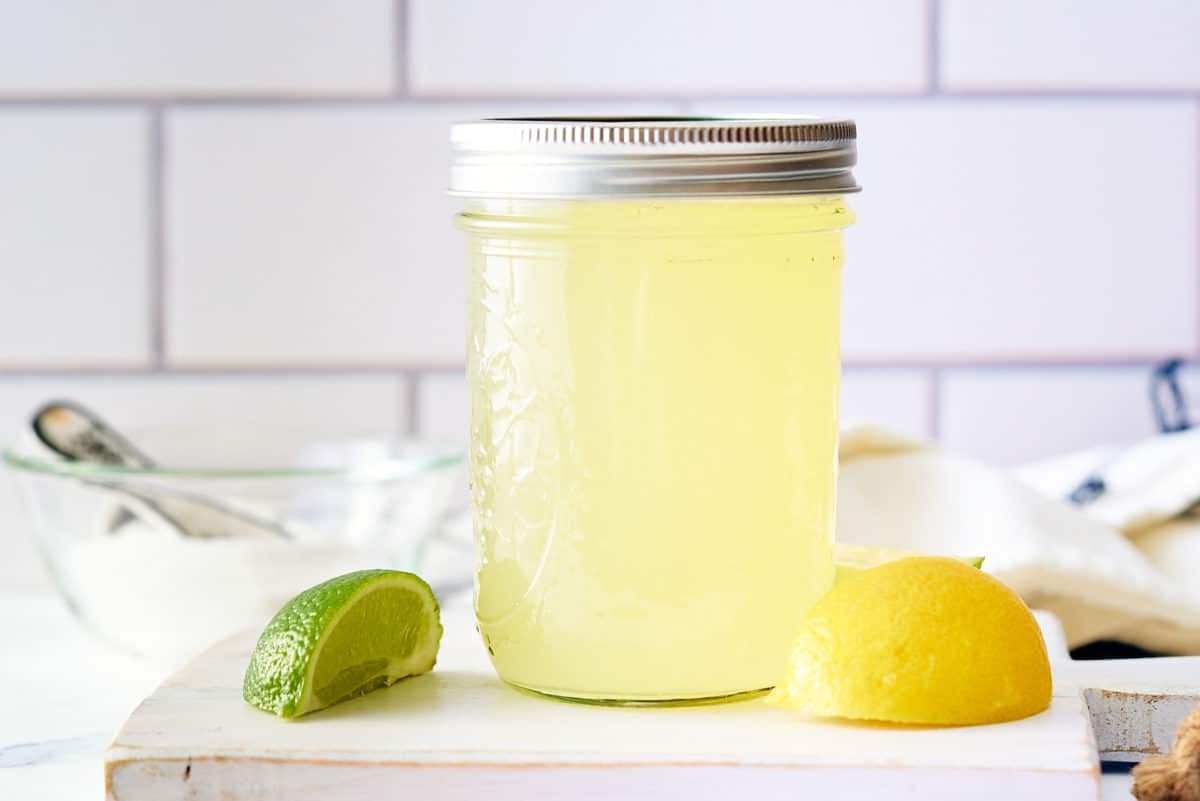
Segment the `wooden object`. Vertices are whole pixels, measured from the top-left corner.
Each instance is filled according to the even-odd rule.
[[[1148,755],[1168,753],[1174,741],[1178,725],[1200,702],[1200,657],[1161,657],[1157,658],[1064,662],[1055,665],[1056,686],[1080,689],[1089,709],[1100,755],[1106,761],[1138,762]]]
[[[770,801],[800,798],[1007,801],[1011,799],[1067,801],[1097,798],[1099,766],[1084,694],[1071,682],[1057,688],[1049,711],[1009,724],[952,729],[899,727],[807,720],[754,699],[722,704],[668,707],[602,707],[549,700],[507,687],[496,678],[467,616],[446,615],[446,637],[436,671],[295,722],[284,722],[243,704],[239,686],[254,638],[242,637],[222,643],[166,682],[135,711],[106,754],[107,797],[113,801],[350,801],[384,799],[523,801],[539,798],[635,801],[668,798]]]

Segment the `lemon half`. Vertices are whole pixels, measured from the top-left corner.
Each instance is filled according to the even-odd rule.
[[[1045,644],[1038,623],[1018,595],[1000,581],[959,560],[942,557],[915,557],[896,560],[845,578],[809,610],[802,623],[790,657],[786,679],[767,697],[769,702],[812,715],[914,724],[969,725],[1000,722],[1027,717],[1048,708],[1051,696],[1051,672]]]

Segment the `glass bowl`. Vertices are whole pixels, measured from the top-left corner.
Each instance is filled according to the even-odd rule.
[[[302,431],[226,431],[174,428],[130,432],[131,438],[160,461],[153,469],[132,469],[61,460],[38,447],[10,447],[2,456],[17,480],[35,539],[61,593],[77,616],[91,629],[124,650],[173,667],[208,644],[242,629],[261,626],[294,594],[328,578],[362,568],[395,568],[422,572],[431,550],[447,531],[447,522],[465,496],[461,453],[457,449],[381,436],[323,439]],[[468,550],[460,543],[441,559],[441,574],[430,582],[445,589],[465,586],[472,570]]]

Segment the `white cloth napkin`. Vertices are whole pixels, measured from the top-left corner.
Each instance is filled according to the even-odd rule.
[[[839,541],[945,554],[986,556],[985,568],[1019,592],[1029,605],[1051,611],[1061,619],[1071,647],[1099,639],[1117,639],[1153,650],[1200,654],[1200,519],[1186,513],[1200,498],[1200,431],[1154,437],[1130,449],[1095,449],[1010,472],[876,428],[853,425],[842,432],[837,533]],[[1109,489],[1092,503],[1081,507],[1063,500],[1082,480],[1099,471]]]

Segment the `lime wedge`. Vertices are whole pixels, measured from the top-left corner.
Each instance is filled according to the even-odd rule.
[[[900,559],[924,555],[891,548],[836,543],[834,552],[835,572],[834,585],[854,574]],[[981,568],[984,561],[982,555],[972,557],[950,557],[976,568]]]
[[[292,719],[387,686],[405,677],[427,672],[434,666],[442,633],[438,604],[428,584],[411,573],[387,570],[368,570],[346,574],[305,590],[284,605],[262,632],[244,676],[243,697],[251,705],[284,718]]]

